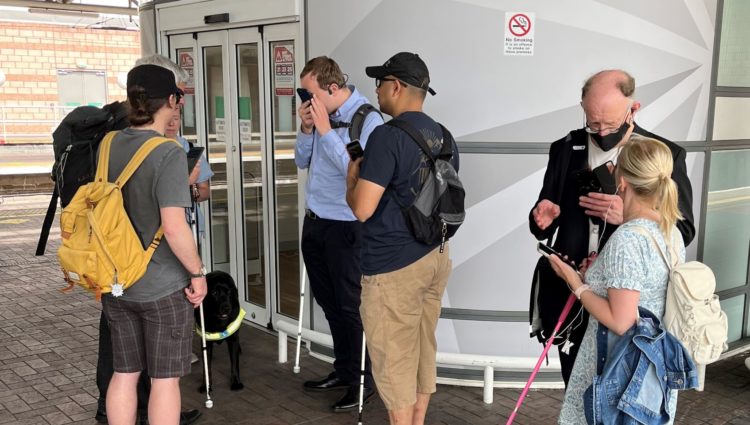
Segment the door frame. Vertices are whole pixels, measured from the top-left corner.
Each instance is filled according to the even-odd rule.
[[[227,189],[227,208],[231,211],[228,215],[229,241],[229,270],[225,270],[235,278],[242,307],[247,311],[246,320],[273,330],[277,319],[296,324],[295,318],[281,313],[279,271],[277,213],[274,138],[273,95],[271,88],[273,73],[273,61],[270,48],[272,42],[292,41],[294,45],[295,80],[305,63],[306,53],[299,21],[187,33],[177,33],[165,34],[168,55],[176,62],[178,49],[192,49],[194,60],[195,110],[198,145],[208,148],[206,121],[207,117],[204,52],[205,47],[221,47],[223,63],[225,126]],[[260,116],[261,157],[263,170],[263,238],[265,286],[265,308],[246,301],[246,254],[244,227],[244,207],[241,147],[239,139],[237,53],[237,45],[257,43],[258,49]],[[206,218],[206,241],[203,245],[201,254],[207,264],[212,264],[211,223],[210,204],[204,203],[200,206]],[[302,170],[298,170],[297,196],[298,212],[304,204],[304,183],[307,174]],[[312,314],[312,302],[308,301],[302,318],[304,326],[310,326]],[[301,249],[298,264],[300,280],[305,278]],[[298,242],[301,236],[303,214],[298,215]],[[299,121],[295,118],[295,129]]]

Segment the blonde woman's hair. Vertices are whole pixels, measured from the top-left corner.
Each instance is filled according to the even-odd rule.
[[[678,193],[676,185],[671,176],[673,169],[673,159],[669,146],[655,139],[634,135],[624,145],[619,155],[616,170],[617,182],[621,176],[625,179],[638,197],[652,202],[653,207],[660,213],[659,226],[664,235],[668,236],[678,220],[683,218],[678,208]]]

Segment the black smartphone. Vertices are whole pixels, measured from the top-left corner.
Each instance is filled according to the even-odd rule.
[[[351,161],[354,161],[364,155],[364,153],[359,141],[354,141],[347,144],[346,148],[349,154]]]
[[[187,153],[188,173],[192,173],[193,169],[198,162],[204,150],[204,147],[191,147]]]
[[[302,103],[304,103],[312,99],[312,96],[309,91],[303,88],[297,88],[296,90],[299,97]]]
[[[552,255],[556,255],[575,269],[578,269],[574,261],[565,259],[564,255],[556,251],[552,248],[542,242],[538,242],[537,247],[537,251],[544,256],[548,258]]]
[[[541,254],[546,257],[548,257],[551,255],[557,255],[561,257],[562,258],[563,256],[552,248],[542,242],[538,242],[537,247],[537,251]]]
[[[609,169],[608,164],[611,164],[611,161],[597,167],[593,169],[593,173],[596,178],[603,193],[608,194],[616,194],[617,187],[614,175]]]

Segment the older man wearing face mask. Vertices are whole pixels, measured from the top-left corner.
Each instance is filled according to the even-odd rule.
[[[553,248],[580,265],[588,263],[606,243],[610,236],[623,220],[623,200],[615,194],[588,191],[591,179],[598,181],[592,170],[602,166],[611,172],[621,148],[633,133],[662,141],[670,148],[674,161],[672,179],[676,182],[679,194],[679,208],[684,219],[676,224],[687,246],[695,234],[692,209],[692,191],[685,164],[686,151],[680,146],[641,128],[635,122],[635,116],[641,105],[633,96],[635,89],[635,80],[623,70],[605,70],[595,74],[587,80],[582,88],[581,105],[587,118],[585,128],[571,131],[567,136],[553,143],[550,148],[548,164],[539,196],[529,215],[530,230],[537,240],[550,240],[556,234]],[[548,338],[557,321],[570,292],[565,283],[557,277],[544,259],[539,263],[535,272],[532,298],[536,304],[531,316],[532,333],[542,340]],[[588,321],[587,314],[577,302],[563,327],[559,348],[562,373],[566,386]]]

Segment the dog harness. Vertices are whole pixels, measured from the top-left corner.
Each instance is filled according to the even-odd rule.
[[[239,314],[228,326],[224,331],[218,332],[205,332],[205,339],[208,341],[215,341],[222,340],[230,336],[236,332],[239,328],[246,313],[244,309],[240,308]],[[195,326],[196,333],[200,336],[202,335],[202,331],[198,325]]]

